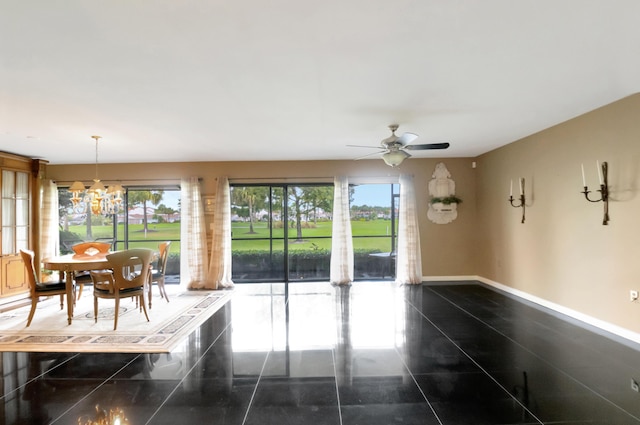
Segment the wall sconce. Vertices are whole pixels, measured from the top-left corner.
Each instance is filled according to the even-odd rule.
[[[592,199],[588,196],[590,192],[586,183],[584,168],[583,164],[581,164],[582,177],[584,189],[581,193],[585,195],[586,200],[590,202],[603,202],[604,210],[603,220],[602,225],[608,225],[609,219],[609,209],[608,186],[608,166],[607,162],[603,162],[601,166],[597,160],[596,163],[598,173],[600,188],[597,192],[600,192],[600,199]]]
[[[525,179],[520,177],[519,182],[520,195],[519,198],[519,205],[514,204],[513,189],[513,181],[511,180],[509,201],[512,207],[518,208],[522,208],[522,216],[521,223],[525,223],[525,212],[526,200],[524,192],[525,192]]]

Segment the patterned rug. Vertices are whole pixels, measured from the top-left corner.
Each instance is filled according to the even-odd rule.
[[[146,321],[145,316],[131,299],[121,300],[117,331],[113,331],[115,309],[113,300],[99,299],[98,321],[94,320],[93,305],[93,297],[90,290],[85,292],[82,297],[76,304],[72,325],[67,324],[66,303],[64,309],[60,310],[59,298],[56,296],[39,303],[30,327],[25,327],[30,307],[23,307],[0,314],[0,352],[126,352],[159,353],[172,351],[180,342],[224,305],[231,296],[231,291],[184,290],[175,285],[167,285],[168,303],[155,292],[152,307],[148,310],[150,322]]]

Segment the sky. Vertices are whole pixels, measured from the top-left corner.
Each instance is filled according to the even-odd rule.
[[[380,206],[387,207],[390,205],[390,184],[368,184],[355,186],[354,199],[352,205]],[[178,201],[180,197],[180,191],[167,191],[164,192],[162,203],[171,208],[178,209]]]
[[[161,204],[164,204],[165,206],[173,208],[174,210],[178,210],[178,201],[180,198],[181,193],[179,190],[175,191],[171,190],[165,190],[163,196],[163,200],[162,198]]]
[[[390,184],[371,184],[369,185],[363,185],[355,186],[355,190],[352,205],[363,206],[361,205],[374,206],[380,206],[387,207],[391,204],[390,197]]]

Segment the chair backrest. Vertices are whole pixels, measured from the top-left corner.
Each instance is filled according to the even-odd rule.
[[[83,242],[76,244],[71,247],[75,254],[82,254],[89,253],[93,250],[97,250],[98,253],[108,253],[111,248],[111,244],[106,242],[88,241],[90,242]]]
[[[164,276],[171,243],[171,241],[167,241],[159,244],[159,256],[157,266],[158,272]]]
[[[102,290],[106,290],[113,295],[115,289],[114,284],[114,280],[113,273],[109,270],[101,270],[97,271],[95,270],[91,270],[90,275],[95,288]]]
[[[27,270],[27,276],[29,284],[31,294],[34,295],[37,285],[36,274],[34,266],[34,261],[35,255],[33,251],[24,249],[20,249],[20,254]]]
[[[148,275],[153,254],[152,249],[142,248],[136,248],[122,251],[118,251],[107,255],[106,257],[113,270],[113,275],[116,287],[120,290],[130,288],[143,287],[148,279]]]

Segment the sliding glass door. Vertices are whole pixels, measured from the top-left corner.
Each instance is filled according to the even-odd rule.
[[[233,262],[232,277],[235,282],[276,282],[328,280],[331,243],[331,211],[333,204],[333,186],[325,184],[304,185],[284,184],[271,184],[267,185],[231,185],[232,213],[232,252]]]
[[[333,184],[281,184],[231,185],[232,213],[232,278],[236,283],[249,282],[296,282],[329,280],[330,270],[333,198]],[[355,279],[391,279],[395,277],[395,248],[397,229],[397,214],[398,186],[390,184],[351,185],[350,194],[350,204],[354,251]]]
[[[284,282],[286,278],[284,263],[285,256],[284,233],[286,212],[285,193],[284,187],[272,185],[237,186],[233,185],[230,189],[231,193],[232,249],[232,278],[234,282]]]

